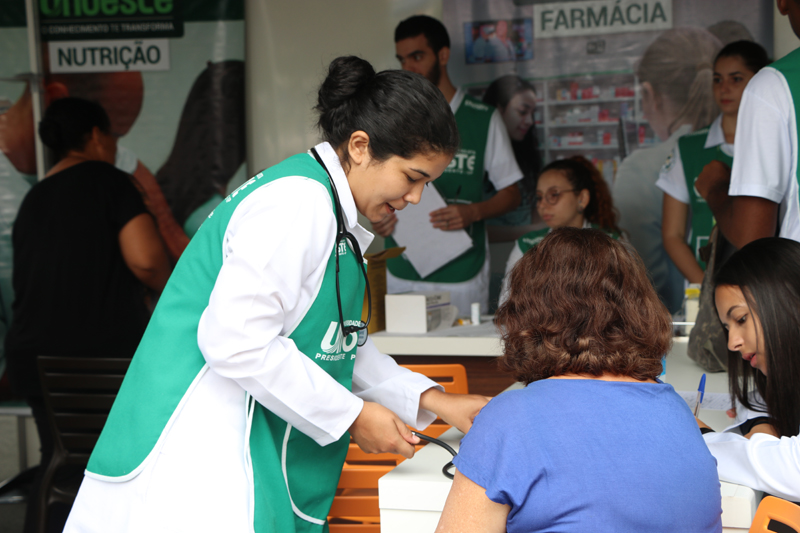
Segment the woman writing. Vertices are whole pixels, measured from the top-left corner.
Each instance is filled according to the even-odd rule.
[[[676,28],[664,32],[648,46],[637,68],[637,76],[641,85],[641,103],[643,114],[661,143],[655,146],[637,150],[622,162],[617,172],[613,188],[614,201],[620,212],[620,225],[627,230],[630,241],[641,257],[659,295],[671,313],[677,312],[682,305],[684,294],[684,279],[664,249],[661,232],[663,192],[655,185],[661,168],[680,137],[710,124],[719,113],[712,94],[713,61],[722,46],[719,40],[708,31],[700,28]]]
[[[700,257],[699,249],[707,243],[714,223],[713,216],[706,202],[695,192],[694,183],[705,165],[714,160],[720,160],[730,167],[732,163],[733,146],[739,105],[744,89],[751,78],[770,62],[765,49],[753,41],[736,41],[725,46],[719,53],[714,61],[713,92],[715,101],[722,112],[710,126],[681,137],[664,167],[656,184],[664,193],[663,202],[662,236],[665,249],[674,263],[690,283],[702,283],[705,264]]]
[[[45,412],[36,360],[38,355],[64,355],[88,357],[132,357],[148,323],[149,315],[145,300],[146,287],[160,293],[170,274],[169,261],[154,221],[129,175],[115,168],[116,138],[111,134],[109,118],[101,105],[77,98],[64,98],[55,101],[47,109],[39,126],[40,139],[58,156],[58,161],[42,181],[33,186],[24,199],[15,222],[12,239],[14,254],[13,285],[15,293],[12,323],[5,342],[10,382],[16,394],[31,405],[41,441],[42,465],[47,465],[53,452],[53,436]],[[35,503],[39,498],[31,497],[26,517],[26,531],[32,530],[42,512]],[[36,478],[32,494],[36,494],[40,478]]]
[[[618,240],[622,233],[616,222],[617,217],[607,185],[601,174],[591,162],[580,156],[574,156],[568,159],[557,160],[547,165],[537,181],[534,199],[537,211],[548,227],[544,229],[529,232],[518,239],[508,258],[500,303],[507,298],[508,286],[512,269],[527,251],[538,244],[553,229],[563,227],[588,228],[598,229]]]
[[[670,316],[656,295],[639,260],[625,245],[596,230],[559,228],[548,235],[522,258],[512,272],[510,298],[498,310],[497,319],[505,345],[502,365],[527,386],[523,389],[506,392],[493,399],[477,416],[454,461],[457,471],[436,533],[567,532],[721,532],[721,499],[714,461],[704,444],[688,407],[670,385],[658,382],[662,355],[669,350],[672,330]]]
[[[700,422],[706,443],[716,459],[720,480],[744,485],[793,501],[800,501],[800,391],[797,384],[800,379],[800,357],[796,354],[800,341],[800,242],[780,238],[764,238],[752,242],[733,254],[716,275],[715,299],[719,317],[728,334],[729,362],[728,367],[731,396],[748,409],[765,413],[765,418],[749,421],[744,437],[740,430],[715,433]],[[754,399],[763,397],[763,403]]]
[[[319,125],[326,141],[254,176],[217,207],[195,235],[167,285],[92,456],[66,531],[231,531],[282,532],[323,531],[351,435],[364,451],[412,454],[416,439],[403,423],[423,428],[438,415],[466,431],[486,398],[445,394],[426,378],[400,368],[361,336],[365,273],[361,254],[373,237],[357,223],[357,212],[374,222],[420,198],[423,186],[440,176],[459,144],[454,118],[441,93],[421,76],[399,71],[374,72],[370,64],[353,56],[335,59],[318,94]]]

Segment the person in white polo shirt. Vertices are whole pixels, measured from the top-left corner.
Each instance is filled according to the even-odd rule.
[[[758,72],[749,83],[742,97],[737,125],[733,168],[729,168],[719,161],[713,161],[706,166],[695,183],[697,190],[707,201],[723,234],[737,249],[761,237],[778,236],[800,241],[800,206],[798,202],[798,145],[796,101],[800,101],[800,50],[796,50]],[[800,0],[776,0],[779,11],[788,17],[795,34],[800,36]]]

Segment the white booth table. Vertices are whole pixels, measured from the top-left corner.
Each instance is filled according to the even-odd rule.
[[[437,524],[452,482],[442,474],[441,469],[451,458],[449,452],[438,446],[430,444],[423,448],[411,459],[405,461],[379,480],[379,501],[382,533],[433,533]],[[492,326],[487,327],[483,325],[471,327],[476,336],[460,335],[468,332],[467,327],[455,328],[422,336],[390,335],[383,333],[370,335],[379,350],[389,354],[422,355],[449,355],[500,356],[503,348]],[[742,533],[749,529],[762,494],[747,487],[721,482],[723,532]],[[686,338],[676,338],[672,350],[666,361],[666,380],[678,391],[696,390],[703,370],[686,356]],[[719,432],[730,424],[724,411],[700,409],[699,418]],[[707,374],[706,392],[727,393],[727,373]],[[457,451],[463,434],[453,428],[440,437]],[[519,389],[521,383],[511,386]]]

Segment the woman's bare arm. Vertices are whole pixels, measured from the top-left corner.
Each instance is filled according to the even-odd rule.
[[[435,533],[505,533],[510,506],[496,503],[487,497],[484,489],[456,470],[454,481],[446,501],[444,509]]]
[[[702,283],[704,273],[688,244],[687,246],[685,231],[688,213],[688,205],[665,193],[663,197],[662,234],[663,246],[672,260],[684,276],[692,283]]]
[[[119,233],[119,242],[123,258],[126,264],[132,272],[143,284],[156,291],[161,292],[166,284],[171,272],[170,263],[164,246],[153,218],[149,213],[142,213],[129,221]]]

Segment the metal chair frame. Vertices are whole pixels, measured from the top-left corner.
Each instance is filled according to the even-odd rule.
[[[55,502],[72,503],[79,487],[56,482],[56,472],[66,465],[85,466],[98,439],[128,367],[131,359],[119,358],[39,356],[37,361],[46,414],[53,436],[54,448],[52,457],[48,464],[39,466],[45,469],[37,498],[41,511],[39,519],[38,531],[45,532],[50,504]]]

